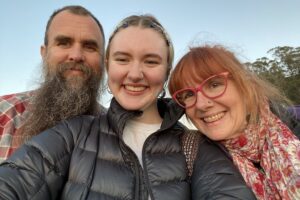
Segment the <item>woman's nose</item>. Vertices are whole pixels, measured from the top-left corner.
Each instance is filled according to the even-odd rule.
[[[213,100],[203,95],[202,92],[198,91],[196,97],[197,97],[195,107],[198,109],[202,110],[206,110],[212,106],[213,106]]]
[[[141,65],[137,62],[133,62],[130,68],[129,67],[128,75],[127,75],[129,79],[131,79],[133,81],[138,81],[142,79],[143,79],[144,75],[143,76],[143,71]]]

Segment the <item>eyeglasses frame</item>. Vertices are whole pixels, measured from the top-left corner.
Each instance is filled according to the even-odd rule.
[[[202,82],[199,86],[194,88],[190,87],[181,89],[176,91],[172,96],[172,97],[178,105],[184,108],[185,109],[193,107],[197,102],[197,96],[195,103],[191,105],[186,107],[186,106],[181,105],[181,103],[177,100],[176,95],[181,92],[187,90],[191,90],[197,95],[198,92],[200,92],[206,97],[210,99],[215,99],[223,95],[225,92],[227,88],[228,84],[227,84],[229,72],[221,72],[221,73],[213,75],[209,77],[203,81]],[[210,97],[205,94],[202,90],[203,85],[209,80],[218,76],[225,76],[226,85],[224,91],[220,94],[214,97]]]

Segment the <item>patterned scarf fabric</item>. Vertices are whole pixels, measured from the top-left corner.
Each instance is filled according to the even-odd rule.
[[[261,118],[258,125],[249,125],[239,137],[222,142],[232,155],[233,161],[240,171],[246,182],[252,189],[258,199],[269,200],[275,200],[280,199],[289,200],[300,199],[300,141],[289,129],[285,124],[268,109],[266,109]]]

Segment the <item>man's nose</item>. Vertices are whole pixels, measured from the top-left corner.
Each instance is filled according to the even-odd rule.
[[[69,60],[75,62],[83,62],[84,60],[84,55],[82,47],[79,45],[74,45],[69,51]]]

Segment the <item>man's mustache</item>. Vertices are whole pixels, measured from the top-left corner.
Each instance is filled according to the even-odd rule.
[[[87,78],[91,77],[93,71],[90,67],[83,64],[73,63],[62,63],[64,64],[59,64],[58,69],[58,74],[61,76],[63,76],[64,72],[68,70],[77,70],[83,72],[84,76],[85,74]]]

